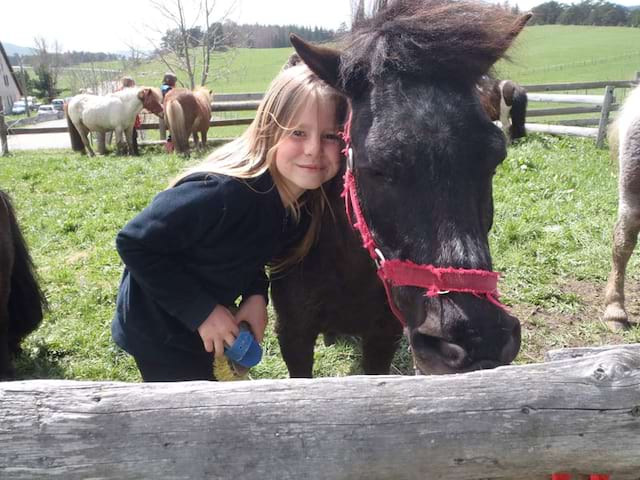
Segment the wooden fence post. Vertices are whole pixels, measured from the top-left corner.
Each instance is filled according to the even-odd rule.
[[[604,99],[602,106],[597,136],[596,145],[597,148],[603,148],[604,140],[606,137],[610,110],[613,102],[613,98],[614,86],[605,86]]]
[[[159,131],[160,139],[162,140],[166,140],[166,126],[163,118],[159,118]]]
[[[4,108],[0,99],[0,140],[2,156],[8,156],[9,154],[7,134],[8,129],[5,122],[4,113]]]

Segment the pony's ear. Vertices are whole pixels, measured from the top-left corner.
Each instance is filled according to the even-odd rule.
[[[150,91],[150,89],[146,88],[140,90],[137,96],[142,101],[144,101],[145,97],[147,97]]]
[[[298,54],[307,66],[323,80],[335,88],[340,89],[339,81],[340,51],[324,47],[316,46],[306,42],[300,37],[295,34],[290,34],[290,41]]]
[[[519,35],[530,19],[532,18],[533,14],[532,12],[529,12],[519,17],[513,25],[508,35],[511,39],[512,42],[515,38],[515,37]]]

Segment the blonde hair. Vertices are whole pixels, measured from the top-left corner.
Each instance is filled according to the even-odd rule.
[[[327,200],[323,188],[307,191],[298,199],[290,190],[277,169],[274,161],[279,144],[295,126],[296,118],[304,106],[310,102],[314,102],[318,105],[326,105],[328,101],[335,105],[337,125],[341,127],[345,120],[348,107],[345,97],[319,79],[306,65],[302,64],[284,70],[272,81],[257,110],[254,120],[241,136],[221,147],[208,156],[205,161],[189,169],[172,182],[173,186],[186,176],[196,173],[222,174],[240,179],[248,179],[257,177],[269,170],[276,187],[283,197],[286,205],[294,219],[299,222],[302,207],[310,213],[311,221],[307,232],[300,242],[282,258],[275,261],[271,266],[271,272],[279,272],[300,261],[310,250],[318,235],[322,216]]]

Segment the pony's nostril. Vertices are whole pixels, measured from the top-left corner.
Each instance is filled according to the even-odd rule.
[[[461,368],[469,356],[464,348],[456,344],[448,342],[440,338],[435,337],[416,332],[413,337],[412,342],[412,346],[414,353],[421,357],[430,357],[435,354],[443,363],[453,368]]]

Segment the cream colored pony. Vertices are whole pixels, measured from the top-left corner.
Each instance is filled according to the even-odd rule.
[[[619,164],[619,192],[618,217],[613,234],[613,253],[612,266],[605,292],[605,305],[604,320],[612,331],[630,327],[625,305],[624,286],[626,267],[637,241],[638,234],[640,230],[640,84],[631,93],[626,100],[618,117],[610,130],[610,142],[613,154],[617,153]]]
[[[95,155],[91,147],[88,136],[89,132],[93,131],[102,133],[111,131],[115,131],[116,138],[119,145],[124,134],[129,153],[133,153],[132,134],[136,117],[140,112],[144,108],[161,117],[163,116],[162,97],[159,89],[144,87],[134,87],[106,95],[100,96],[85,94],[77,95],[70,100],[65,109],[73,151],[87,151],[90,156]]]

